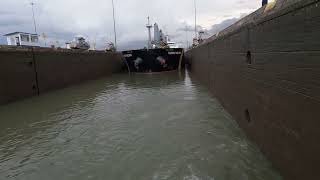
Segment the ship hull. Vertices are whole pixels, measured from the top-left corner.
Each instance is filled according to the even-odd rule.
[[[152,49],[148,50],[144,49],[139,50],[123,51],[122,53],[125,58],[126,63],[131,72],[156,72],[171,71],[179,69],[179,66],[183,66],[183,64],[185,63],[179,62],[183,60],[182,56],[183,52],[183,48],[170,48],[166,49]]]

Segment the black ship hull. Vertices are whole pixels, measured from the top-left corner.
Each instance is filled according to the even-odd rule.
[[[150,50],[143,49],[139,50],[123,51],[122,53],[131,72],[156,72],[169,71],[178,70],[181,65],[182,68],[184,64],[182,61],[183,49],[181,48],[169,48],[167,49],[148,49]]]

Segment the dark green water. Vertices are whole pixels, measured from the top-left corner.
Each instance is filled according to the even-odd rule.
[[[82,180],[86,179],[103,180],[198,180],[277,180],[281,178],[268,161],[259,151],[256,146],[249,142],[234,120],[228,115],[217,101],[209,93],[205,88],[195,82],[186,75],[175,73],[147,75],[118,75],[57,91],[23,101],[0,107],[0,179],[35,180]]]

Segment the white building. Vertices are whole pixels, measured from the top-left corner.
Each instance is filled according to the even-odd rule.
[[[15,33],[10,33],[5,35],[3,35],[7,37],[7,41],[8,45],[17,46],[40,46],[39,39],[39,35],[35,34],[28,33],[22,32],[13,32]]]

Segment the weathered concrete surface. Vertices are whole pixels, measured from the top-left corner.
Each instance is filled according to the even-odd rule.
[[[36,77],[34,69],[33,54],[31,48],[23,50],[10,50],[2,51],[0,48],[0,104],[13,101],[19,99],[35,95],[37,95],[37,85],[35,77]]]
[[[36,95],[52,90],[66,87],[67,86],[89,80],[95,79],[115,73],[120,71],[123,65],[122,55],[117,53],[105,52],[83,52],[67,50],[54,50],[46,48],[16,47],[0,46],[0,105],[24,98]]]
[[[68,52],[62,53],[51,51],[42,51],[40,52],[36,52],[35,58],[37,63],[36,64],[38,76],[39,88],[40,93],[68,86],[68,85],[82,82],[86,80],[90,80],[109,75],[120,71],[123,64],[122,55],[109,52],[90,52],[86,53]]]
[[[235,118],[251,139],[256,142],[267,156],[282,173],[287,180],[304,179],[320,179],[318,171],[320,167],[320,144],[318,140],[320,136],[320,37],[320,3],[316,0],[278,0],[273,8],[269,10],[262,8],[223,31],[201,46],[186,52],[186,61],[191,64],[192,71],[198,79],[207,85],[224,106]]]

